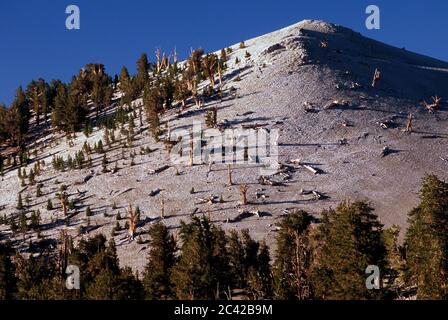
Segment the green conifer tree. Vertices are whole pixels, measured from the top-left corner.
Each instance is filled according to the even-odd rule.
[[[293,300],[303,300],[312,298],[311,271],[310,273],[312,252],[309,233],[311,224],[314,219],[306,212],[301,210],[297,210],[288,215],[279,225],[280,229],[276,239],[277,243],[276,257],[274,265],[275,295],[276,299]]]
[[[151,226],[149,230],[149,234],[151,239],[151,248],[148,255],[148,260],[143,277],[143,282],[147,299],[167,299],[173,297],[172,286],[170,279],[172,269],[175,262],[176,242],[166,226],[161,223],[158,223]]]
[[[366,284],[366,268],[371,265],[377,266],[381,270],[385,270],[385,257],[386,253],[382,235],[382,227],[376,215],[372,213],[373,209],[366,202],[356,202],[352,204],[345,202],[340,204],[337,208],[323,211],[321,224],[319,225],[316,237],[316,255],[313,261],[313,287],[315,297],[321,299],[365,299],[380,298],[383,294],[383,290],[368,290]]]
[[[448,299],[448,187],[448,183],[440,180],[435,176],[431,175],[424,178],[420,194],[420,204],[409,213],[409,227],[406,233],[405,246],[406,250],[407,270],[408,284],[417,286],[417,298],[422,299]]]
[[[175,292],[178,299],[209,299],[222,298],[224,293],[227,292],[229,284],[229,269],[228,254],[226,246],[227,240],[224,231],[216,226],[212,226],[206,218],[198,218],[196,216],[190,224],[182,224],[181,229],[181,234],[183,242],[179,263],[174,266],[171,279],[175,286]]]

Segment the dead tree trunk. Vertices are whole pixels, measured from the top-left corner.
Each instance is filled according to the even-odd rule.
[[[228,182],[229,186],[232,186],[233,185],[232,178],[232,173],[231,166],[232,165],[228,164]]]
[[[161,203],[161,219],[164,219],[165,217],[165,201],[163,197],[162,196]]]
[[[129,235],[131,240],[133,240],[135,236],[136,227],[138,222],[138,218],[137,214],[135,210],[133,210],[132,205],[129,205],[128,212],[129,230],[128,228]]]
[[[408,120],[405,132],[410,133],[413,131],[413,115],[411,112],[408,117]]]
[[[246,184],[240,186],[241,200],[242,205],[247,205],[247,193],[249,188]]]
[[[377,82],[381,79],[381,73],[377,67],[375,70],[374,77],[373,75],[372,87],[375,87]]]

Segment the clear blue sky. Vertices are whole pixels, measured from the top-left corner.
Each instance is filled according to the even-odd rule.
[[[350,27],[369,37],[400,47],[448,61],[448,20],[448,0],[409,1],[363,0],[342,1],[320,0],[248,0],[190,0],[186,1],[168,0],[155,1],[143,0],[67,0],[0,0],[0,101],[10,105],[16,88],[40,77],[50,80],[55,77],[67,82],[85,64],[93,62],[104,63],[109,74],[118,73],[124,64],[134,73],[136,60],[142,52],[147,52],[152,61],[156,46],[168,52],[176,46],[180,57],[185,57],[191,47],[202,47],[207,51],[217,50],[228,45],[284,27],[304,19],[320,19]],[[378,5],[381,10],[381,30],[368,31],[365,27],[365,7],[370,4]],[[65,28],[65,7],[70,4],[78,5],[81,12],[81,30],[70,31]]]

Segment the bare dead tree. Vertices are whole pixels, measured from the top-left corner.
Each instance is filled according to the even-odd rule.
[[[223,75],[223,69],[221,64],[223,63],[219,62],[218,65],[218,70],[219,86],[219,91],[220,97],[222,100],[223,84],[223,79],[222,81]]]
[[[406,127],[405,132],[410,133],[413,131],[413,121],[414,117],[412,113],[409,113],[408,118],[407,126]]]
[[[245,185],[240,185],[240,187],[241,201],[242,205],[247,205],[247,193],[249,188],[248,185],[244,184]]]
[[[432,101],[433,102],[429,104],[425,101],[422,102],[423,106],[431,113],[432,113],[440,108],[440,103],[441,105],[442,98],[441,98],[436,95],[436,96],[431,97]]]
[[[156,69],[157,73],[160,73],[161,69],[161,53],[159,48],[157,48],[156,53],[156,58],[157,60],[156,65]]]
[[[161,219],[164,219],[165,217],[165,201],[163,197],[162,196],[161,203]]]
[[[229,186],[233,185],[232,178],[232,173],[231,166],[232,165],[228,164],[228,184]]]
[[[319,44],[320,47],[323,48],[327,48],[328,46],[328,41],[324,40],[321,40]]]
[[[138,221],[139,218],[137,213],[136,210],[133,209],[131,204],[130,204],[128,209],[127,210],[128,214],[129,228],[128,230],[129,234],[131,240],[133,240],[135,236],[135,233]]]
[[[373,77],[372,86],[373,87],[375,87],[377,82],[381,79],[381,73],[379,69],[377,68],[376,67],[375,72]]]
[[[177,51],[175,46],[173,53],[173,63],[176,64],[178,60],[177,55]]]

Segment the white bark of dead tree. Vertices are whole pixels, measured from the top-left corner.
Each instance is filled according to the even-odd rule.
[[[129,235],[131,240],[133,240],[135,236],[136,227],[138,222],[138,218],[137,214],[135,210],[133,210],[132,205],[129,205],[128,212],[129,230],[128,228]]]
[[[441,98],[437,96],[433,96],[432,98],[431,96],[432,102],[433,103],[429,104],[425,101],[422,102],[423,106],[431,113],[432,113],[440,108],[440,105],[442,100]]]
[[[372,82],[372,87],[374,88],[379,80],[381,79],[381,73],[379,69],[377,68],[376,67],[374,74]]]

